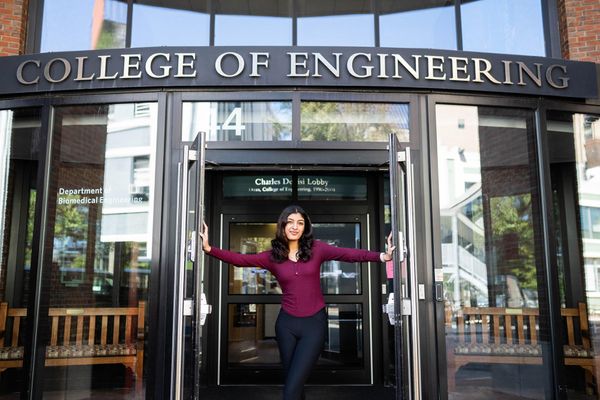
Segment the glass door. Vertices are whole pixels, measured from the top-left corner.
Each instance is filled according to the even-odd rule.
[[[391,134],[389,139],[390,193],[390,203],[391,225],[393,244],[396,248],[392,262],[388,267],[393,278],[393,291],[389,294],[387,303],[384,307],[384,311],[388,316],[389,321],[394,327],[395,359],[395,375],[396,399],[421,399],[419,325],[413,321],[418,321],[418,303],[414,294],[418,292],[416,277],[416,253],[411,239],[415,236],[414,216],[413,167],[410,155],[410,148],[401,149],[400,143],[396,134]]]
[[[220,331],[220,384],[280,384],[283,380],[274,327],[280,307],[281,290],[275,278],[268,271],[257,268],[241,268],[223,265],[220,269],[222,274],[221,297],[222,301]],[[370,283],[366,264],[330,261],[323,264],[321,271],[321,288],[325,298],[328,323],[326,342],[314,372],[309,380],[309,384],[370,384],[372,380],[371,334],[369,301]],[[277,215],[223,215],[223,242],[225,247],[233,251],[249,254],[270,249],[271,239],[275,236]],[[369,248],[366,215],[311,215],[315,239],[340,247]]]
[[[176,260],[177,273],[176,278],[175,325],[173,329],[174,342],[173,347],[173,367],[174,399],[199,398],[200,387],[205,371],[202,355],[205,350],[204,339],[205,335],[203,327],[207,316],[211,311],[211,306],[206,303],[203,278],[204,258],[198,234],[204,220],[204,192],[205,132],[200,132],[191,146],[184,145],[182,160],[179,164],[178,201],[178,242]]]

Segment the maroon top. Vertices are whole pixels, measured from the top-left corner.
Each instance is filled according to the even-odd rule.
[[[304,317],[313,315],[322,309],[325,305],[320,285],[320,269],[322,261],[335,260],[350,262],[380,262],[380,253],[361,249],[335,247],[315,239],[312,249],[312,256],[308,262],[300,261],[296,262],[289,260],[279,263],[271,259],[271,250],[253,254],[242,254],[212,247],[208,254],[221,260],[239,267],[260,267],[268,270],[277,278],[282,290],[282,307],[285,312],[298,317]]]

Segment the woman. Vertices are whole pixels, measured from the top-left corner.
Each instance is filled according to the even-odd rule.
[[[289,206],[283,210],[278,220],[276,236],[271,243],[272,249],[261,253],[248,255],[231,252],[210,246],[208,239],[208,229],[205,223],[201,236],[204,251],[209,255],[239,267],[260,267],[268,270],[277,278],[282,290],[282,307],[276,322],[276,337],[285,374],[284,400],[297,400],[304,398],[303,387],[322,350],[325,338],[327,317],[325,311],[325,305],[320,285],[320,268],[322,261],[335,260],[350,262],[385,262],[391,260],[395,248],[391,243],[391,234],[388,238],[387,252],[381,253],[358,249],[334,247],[317,240],[313,240],[312,225],[306,212],[300,206]]]

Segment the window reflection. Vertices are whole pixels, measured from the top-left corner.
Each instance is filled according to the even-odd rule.
[[[409,135],[408,125],[409,117],[407,104],[365,103],[315,102],[306,101],[301,103],[301,139],[311,141],[373,141],[387,141],[390,132],[396,132],[401,141],[408,141]]]
[[[271,240],[275,237],[276,229],[276,223],[230,223],[229,249],[243,254],[255,254],[271,249]],[[324,294],[360,294],[362,290],[362,273],[361,264],[336,261],[326,261],[321,268],[321,289]],[[281,289],[276,279],[269,271],[259,268],[240,268],[230,265],[229,270],[229,294],[281,294]],[[338,247],[361,248],[360,223],[313,223],[314,238]]]
[[[562,330],[582,336],[581,341],[571,339],[572,335],[567,335],[567,341],[563,347],[565,364],[578,365],[582,367],[565,369],[567,375],[566,380],[569,391],[583,398],[591,394],[590,388],[598,385],[599,370],[594,360],[594,355],[600,346],[600,254],[600,185],[600,116],[554,111],[547,114],[547,131],[553,199],[553,213],[554,241],[556,252],[555,260],[558,271],[559,286],[562,314],[567,310],[578,309],[579,324],[572,327],[567,320],[562,320]]]
[[[31,345],[25,341],[26,333],[31,319],[26,316],[30,297],[29,286],[33,254],[33,234],[35,218],[35,206],[37,195],[37,177],[41,123],[39,109],[18,109],[14,110],[0,110],[0,242],[2,250],[0,254],[0,323],[2,327],[0,334],[0,398],[19,398],[19,392],[24,391],[25,378],[22,367],[25,349]]]
[[[146,103],[56,108],[48,217],[48,256],[44,261],[42,297],[49,307],[49,315],[41,317],[42,332],[52,332],[46,343],[46,367],[78,365],[78,370],[70,372],[83,382],[94,382],[94,390],[121,389],[130,395],[143,396],[143,380],[145,325],[145,306],[148,296],[151,258],[157,110],[156,103]],[[52,378],[54,372],[44,373],[46,393],[72,391],[68,383],[73,377],[61,379]],[[103,365],[93,370],[90,365]]]
[[[478,51],[495,53],[545,56],[545,48],[541,0],[473,0],[467,1],[463,0],[461,6],[461,14],[463,45],[463,49],[469,51]]]
[[[369,0],[348,0],[342,2],[334,0],[300,0],[296,3],[298,8],[297,31],[297,44],[301,46],[374,46],[374,17]]]
[[[281,367],[280,358],[275,335],[275,324],[280,308],[279,304],[235,303],[228,306],[228,367],[274,366]],[[330,368],[362,366],[364,359],[363,326],[362,306],[358,304],[327,304],[326,309],[328,320],[324,348],[316,364]]]
[[[436,114],[442,259],[444,278],[444,295],[446,311],[446,344],[448,351],[448,385],[451,396],[482,396],[490,390],[499,390],[510,395],[521,396],[525,389],[533,397],[544,397],[546,366],[542,357],[548,343],[539,318],[546,311],[540,307],[538,297],[545,296],[544,286],[537,285],[542,268],[540,228],[538,220],[536,169],[532,113],[516,110],[497,110],[488,108],[454,105],[436,105]],[[527,386],[514,383],[516,376],[529,377]],[[468,379],[476,374],[478,378],[476,386]],[[515,354],[526,358],[516,360]]]
[[[116,48],[124,48],[126,44],[127,1],[109,0],[44,0],[44,17],[42,23],[41,52],[82,50]]]
[[[342,262],[335,260],[323,262],[321,269],[321,289],[324,294],[361,294],[361,285],[362,271],[360,263],[354,263]],[[331,245],[339,247],[360,248],[361,239],[360,232],[360,224],[344,223],[313,223],[313,232],[315,238]]]
[[[138,1],[133,2],[131,42],[131,47],[170,46],[209,46],[210,22],[210,15],[208,11],[207,1],[198,1],[173,4],[157,4],[154,0]]]
[[[452,50],[457,49],[456,36],[455,8],[453,2],[448,0],[408,1],[399,2],[391,0],[380,1],[380,15],[379,19],[380,33],[380,47],[404,47],[446,49]]]
[[[183,102],[182,135],[182,141],[192,141],[199,131],[207,132],[207,140],[212,141],[290,141],[292,134],[292,106],[291,102]]]
[[[275,237],[276,231],[276,223],[231,223],[230,228],[229,250],[245,254],[255,254],[271,249],[271,240]],[[267,270],[260,268],[239,268],[232,265],[229,268],[229,290],[230,294],[281,294],[281,289],[275,277]]]
[[[292,45],[292,22],[290,6],[290,2],[286,1],[272,0],[257,2],[241,2],[233,0],[221,0],[214,3],[216,7],[215,22],[215,37],[214,42],[217,46],[240,45],[273,45],[288,46]]]

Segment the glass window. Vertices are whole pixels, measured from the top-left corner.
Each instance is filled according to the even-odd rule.
[[[300,0],[296,3],[298,8],[297,31],[297,45],[302,46],[375,46],[374,17],[369,0],[348,0],[344,1],[326,0]]]
[[[183,104],[182,130],[182,141],[193,141],[199,131],[207,132],[207,140],[212,141],[290,141],[292,136],[292,101],[278,102],[235,102],[187,102]]]
[[[275,236],[277,227],[276,223],[230,223],[229,250],[245,254],[255,254],[271,249],[271,241]],[[230,265],[229,268],[229,294],[281,294],[281,289],[275,277],[268,271],[264,269],[251,267],[240,268]]]
[[[229,304],[228,311],[228,364],[232,367],[250,367],[254,365],[261,366],[270,365],[277,366],[281,365],[278,347],[276,340],[275,324],[281,307],[277,304],[235,303],[237,304]]]
[[[545,48],[541,0],[470,0],[461,2],[461,13],[463,44],[463,49],[467,51],[476,51],[507,54],[513,54],[539,56],[546,56]]]
[[[382,141],[388,142],[389,132],[396,132],[401,141],[408,141],[409,136],[408,123],[409,116],[407,104],[365,103],[315,102],[307,101],[301,103],[301,139],[309,141],[355,141],[360,142],[367,141],[371,142]]]
[[[455,8],[453,2],[448,0],[406,1],[401,2],[390,0],[382,0],[380,4],[379,28],[380,32],[380,45],[384,47],[427,48],[457,50],[456,35]]]
[[[133,3],[131,42],[131,47],[172,46],[209,46],[210,24],[210,15],[208,11],[207,1],[181,2],[168,2],[168,8],[162,3],[151,0],[138,1]]]
[[[360,294],[362,290],[361,282],[362,278],[361,269],[361,263],[354,263],[342,262],[335,260],[323,262],[321,269],[321,288],[323,294]],[[322,241],[333,246],[351,248],[360,248],[361,237],[360,232],[360,224],[356,223],[313,223],[313,231],[315,239]]]
[[[41,45],[41,52],[87,50],[113,48],[124,48],[126,44],[127,1],[107,0],[101,2],[92,0],[44,0]]]
[[[600,349],[600,123],[600,116],[576,113],[552,111],[547,113],[547,134],[550,159],[550,170],[553,198],[553,222],[556,257],[552,258],[558,268],[559,289],[561,297],[563,333],[575,329],[572,335],[563,335],[564,362],[568,365],[579,365],[580,367],[565,368],[567,389],[575,397],[585,397],[590,393],[589,388],[599,385],[597,370],[592,374],[588,373],[596,368],[593,355]],[[570,321],[567,316],[567,312],[574,316]]]
[[[280,309],[280,304],[235,303],[228,306],[228,361],[229,367],[280,366],[280,358],[276,340],[275,325]],[[324,348],[316,364],[332,368],[339,367],[352,367],[361,366],[364,360],[363,327],[362,304],[327,304],[326,309],[328,321]]]
[[[451,397],[485,397],[492,390],[520,398],[527,391],[527,397],[543,398],[547,383],[544,378],[548,373],[541,354],[548,350],[547,334],[539,323],[540,313],[548,312],[537,301],[545,292],[545,284],[540,286],[537,281],[543,276],[542,249],[539,215],[537,180],[533,124],[533,113],[526,111],[455,105],[436,105],[436,116],[439,195],[444,287],[446,343],[448,356],[448,386]],[[509,356],[515,354],[531,357],[522,362]]]
[[[292,33],[293,27],[290,7],[291,1],[270,0],[257,2],[243,2],[232,0],[220,0],[213,3],[216,7],[215,18],[215,36],[214,43],[218,46],[243,45],[269,45],[292,46]]]
[[[49,315],[40,317],[41,332],[51,332],[50,337],[41,338],[46,346],[45,396],[62,397],[75,388],[100,393],[117,388],[130,397],[144,397],[144,355],[146,323],[145,308],[148,297],[153,238],[154,185],[156,148],[157,104],[149,103],[65,107],[57,108],[54,119],[48,216],[46,246],[48,250],[44,263],[42,297],[49,307]],[[77,365],[76,369],[50,371],[50,366],[64,366]],[[79,386],[72,386],[73,379],[80,382]]]
[[[230,223],[229,249],[243,254],[255,254],[271,249],[271,240],[275,237],[276,229],[276,223]],[[351,263],[335,261],[329,261],[324,263],[321,269],[321,286],[324,294],[361,294],[361,272],[360,263]],[[230,265],[229,270],[229,294],[281,294],[281,289],[276,279],[269,271],[259,268],[240,268]],[[359,223],[313,223],[314,238],[339,247],[359,248],[361,240]]]
[[[31,344],[24,342],[27,328],[31,319],[26,315],[30,296],[31,265],[33,256],[33,236],[37,191],[37,175],[40,152],[39,148],[41,123],[39,109],[18,109],[14,110],[0,110],[0,242],[2,251],[0,253],[0,322],[2,329],[0,337],[0,398],[19,398],[18,392],[24,392],[25,375],[22,366],[26,350]]]

